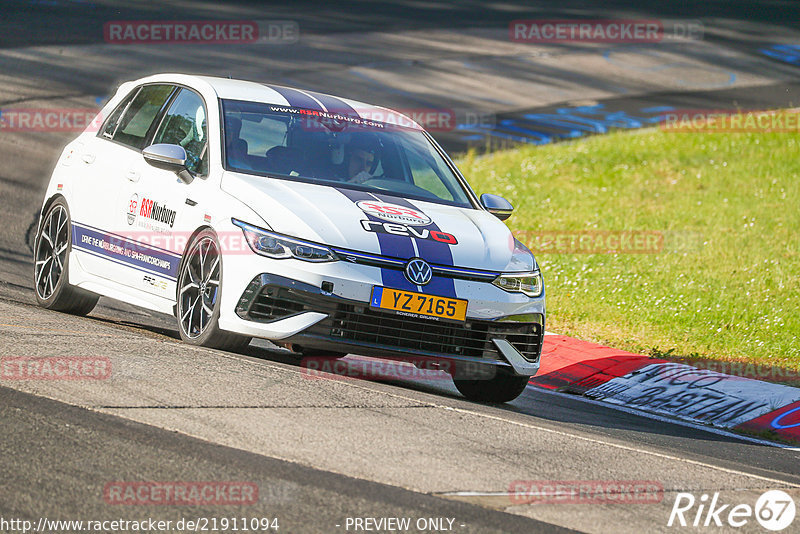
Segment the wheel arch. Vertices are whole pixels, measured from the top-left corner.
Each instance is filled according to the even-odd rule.
[[[37,233],[40,228],[42,221],[43,216],[57,200],[62,199],[64,200],[65,204],[67,204],[67,208],[69,211],[69,204],[65,196],[61,193],[55,193],[44,202],[38,214]]]

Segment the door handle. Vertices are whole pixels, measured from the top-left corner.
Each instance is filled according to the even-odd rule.
[[[82,160],[87,164],[92,164],[95,160],[96,158],[94,154],[88,153],[84,153],[82,156]]]
[[[131,170],[126,173],[126,177],[129,181],[134,182],[138,182],[140,176],[138,172],[136,171]]]

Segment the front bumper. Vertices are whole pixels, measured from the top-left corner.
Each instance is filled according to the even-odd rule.
[[[544,316],[536,313],[502,317],[491,320],[469,318],[463,323],[457,323],[408,317],[370,308],[368,302],[341,297],[313,285],[277,275],[259,274],[249,283],[236,304],[236,317],[253,332],[275,332],[272,338],[299,345],[305,348],[355,353],[370,356],[390,358],[426,358],[455,361],[477,366],[503,367],[517,375],[532,376],[538,371],[544,333]]]

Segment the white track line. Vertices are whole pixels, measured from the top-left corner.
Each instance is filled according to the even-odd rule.
[[[727,473],[751,478],[779,485],[800,488],[800,484],[785,481],[723,467],[699,461],[672,455],[620,444],[549,428],[525,422],[515,421],[501,417],[482,413],[462,408],[451,407],[433,402],[423,401],[399,394],[376,390],[356,383],[340,382],[349,386],[366,390],[417,403],[424,402],[432,407],[469,415],[553,434],[628,451],[644,454],[663,459],[681,462]],[[730,434],[731,438],[742,439],[742,435]],[[767,441],[763,444],[777,445]],[[576,398],[564,394],[556,393],[571,398]],[[607,404],[600,405],[608,408]]]
[[[334,375],[329,379],[323,375],[329,373],[320,373],[316,378],[324,380],[333,380],[339,384],[412,402],[417,404],[423,403],[431,407],[486,419],[591,443],[677,462],[759,480],[784,487],[791,487],[800,489],[800,484],[781,480],[736,470],[682,457],[580,435],[550,428],[526,422],[515,421],[499,416],[481,413],[467,409],[448,406],[434,402],[417,399],[400,394],[369,387],[370,382],[366,381],[364,385],[357,382],[343,381]],[[249,356],[222,352],[195,346],[188,347],[184,344],[174,342],[179,346],[232,359],[249,361],[260,366],[271,362]],[[278,369],[288,374],[302,374],[302,370],[286,367],[278,364],[269,366],[273,369]],[[567,398],[574,399],[578,397],[555,392],[549,392],[556,395],[563,395]],[[742,436],[729,433],[731,437],[741,440],[748,441]],[[764,444],[785,448],[773,443],[764,440]],[[604,407],[613,407],[605,403],[597,403]],[[635,415],[646,416],[640,412],[634,412]],[[664,419],[672,424],[678,421]],[[547,391],[537,387],[535,391]],[[704,427],[699,427],[703,430],[712,431]],[[535,388],[530,384],[527,388]],[[287,459],[296,463],[295,460]]]

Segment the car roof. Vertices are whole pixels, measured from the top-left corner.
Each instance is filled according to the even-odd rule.
[[[396,124],[415,129],[423,129],[418,123],[403,113],[387,108],[322,93],[278,85],[258,82],[208,76],[173,74],[161,74],[139,80],[135,83],[152,82],[162,82],[181,83],[191,86],[206,84],[222,99],[242,100],[295,108],[300,108],[338,114],[386,123]]]

